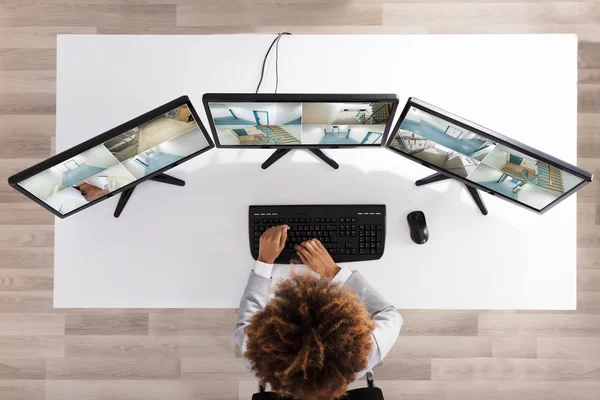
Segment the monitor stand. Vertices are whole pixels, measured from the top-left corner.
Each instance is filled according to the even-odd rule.
[[[278,149],[261,165],[262,169],[266,169],[293,149]],[[319,149],[307,149],[330,166],[335,169],[339,169],[339,164],[332,159],[326,155]]]
[[[137,185],[133,187],[122,192],[115,210],[114,215],[115,219],[119,217]],[[149,179],[150,180],[167,184],[175,185],[180,186],[185,186],[185,181],[168,175],[163,173],[161,173]]]
[[[483,215],[487,215],[488,213],[487,209],[477,190],[477,189],[465,184],[465,186],[471,196]],[[416,186],[420,186],[448,179],[451,177],[445,175],[441,173],[436,173],[426,177],[415,182]]]

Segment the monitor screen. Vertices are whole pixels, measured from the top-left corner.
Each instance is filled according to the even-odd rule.
[[[474,183],[502,197],[519,203],[539,212],[561,198],[586,180],[555,164],[551,164],[544,153],[538,152],[539,157],[526,154],[521,146],[508,144],[502,135],[492,136],[472,127],[446,116],[439,110],[433,112],[409,101],[388,144],[391,149],[395,149],[436,169]]]
[[[111,193],[125,187],[158,171],[167,169],[189,156],[211,146],[206,135],[200,128],[187,104],[182,104],[125,131],[117,132],[101,142],[69,157],[65,158],[51,166],[15,183],[20,187],[53,209],[59,216],[63,216],[94,202],[101,200]]]
[[[224,147],[255,146],[310,146],[314,147],[341,146],[380,146],[388,131],[387,127],[391,120],[397,102],[391,101],[362,101],[358,102],[324,101],[317,101],[257,102],[240,102],[234,101],[218,102],[212,101],[207,103],[207,109],[217,145]]]

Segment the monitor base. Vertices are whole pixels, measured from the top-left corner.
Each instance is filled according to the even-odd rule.
[[[487,209],[477,189],[467,185],[465,185],[466,188],[476,204],[483,215],[487,215],[488,213]],[[451,178],[441,173],[436,173],[434,174],[418,180],[415,182],[416,186],[422,186],[427,184],[449,179]]]
[[[285,155],[293,149],[278,149],[261,165],[262,169],[266,169],[274,163]],[[307,149],[311,152],[334,169],[339,169],[339,164],[332,159],[326,155],[319,149]]]
[[[115,210],[114,215],[115,218],[118,218],[121,214],[128,201],[131,196],[137,185],[133,187],[122,192]],[[149,179],[150,180],[162,183],[174,185],[179,186],[185,186],[185,181],[168,175],[163,173],[161,173]]]

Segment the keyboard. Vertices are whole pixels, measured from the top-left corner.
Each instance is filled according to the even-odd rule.
[[[254,259],[258,259],[259,244],[262,233],[271,227],[285,224],[290,227],[285,247],[280,256],[274,261],[278,264],[301,263],[294,249],[295,245],[314,238],[320,240],[335,262],[345,262],[375,260],[382,257],[385,246],[385,235],[386,205],[275,205],[273,206],[249,206],[249,236],[251,253]]]

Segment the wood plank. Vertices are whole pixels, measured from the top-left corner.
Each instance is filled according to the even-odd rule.
[[[411,358],[443,358],[466,357],[488,357],[492,355],[492,338],[487,337],[465,336],[406,336],[401,334],[389,354],[394,357]]]
[[[114,314],[104,313],[96,315],[80,314],[66,314],[65,329],[66,335],[148,335],[148,313],[121,313],[115,312]]]
[[[0,70],[7,71],[50,71],[56,68],[56,49],[31,49],[9,48],[0,48]]]
[[[3,225],[0,231],[0,249],[7,247],[44,247],[53,246],[54,238],[54,230],[53,226],[45,225]]]
[[[569,360],[547,359],[523,359],[501,358],[468,358],[446,359],[432,359],[432,380],[510,380],[533,381],[575,381],[598,382],[600,378],[600,360]]]
[[[26,313],[39,312],[43,313],[53,311],[53,298],[52,291],[36,291],[34,292],[21,291],[17,292],[0,292],[0,312],[17,313]]]
[[[94,34],[98,32],[95,26],[52,27],[26,26],[24,27],[0,27],[0,48],[41,49],[46,49],[48,48],[55,49],[57,41],[57,34]]]
[[[11,379],[23,379],[36,380],[45,378],[45,369],[46,363],[44,359],[38,358],[0,358],[0,380]]]
[[[381,25],[383,18],[381,4],[352,3],[348,4],[322,4],[288,3],[283,4],[266,2],[268,3],[252,3],[226,4],[222,3],[210,6],[199,4],[182,4],[177,6],[177,26],[210,26],[231,25],[232,14],[236,16],[236,25],[298,25],[300,21],[310,21],[311,25],[364,25]]]
[[[0,380],[0,397],[4,400],[45,400],[45,382],[41,380]]]
[[[6,313],[2,312],[0,315],[0,335],[64,335],[65,329],[65,319],[63,315],[51,313]]]
[[[180,338],[175,336],[164,337],[160,336],[120,335],[96,336],[88,335],[77,336],[67,335],[65,338],[65,357],[138,357],[142,358],[147,357],[180,357],[179,344]]]
[[[577,269],[600,269],[600,247],[581,247],[577,246]]]
[[[375,370],[375,380],[376,386],[381,388],[384,393],[386,400],[470,400],[560,400],[597,400],[597,392],[600,388],[600,384],[596,382],[539,382],[479,380],[475,381],[421,381],[399,380],[379,380]],[[364,387],[364,381],[357,383],[356,387]]]
[[[391,379],[398,380],[431,380],[431,359],[427,358],[412,358],[398,357],[392,354],[388,354],[383,363],[383,365],[378,366],[375,371],[377,381],[380,379],[387,380]]]
[[[0,5],[0,26],[6,27],[55,26],[70,27],[90,26],[97,27],[102,26],[107,28],[126,25],[143,27],[144,26],[174,26],[176,4],[145,5],[141,4],[88,4],[84,6],[70,2],[59,4],[26,4],[18,5],[10,4]]]
[[[183,310],[177,310],[150,312],[149,317],[149,333],[152,335],[168,335],[172,334],[183,335],[200,335],[204,334],[213,335],[222,334],[227,335],[231,335],[237,321],[238,310],[234,309],[187,309]]]
[[[231,359],[236,357],[236,347],[232,333],[227,334],[216,334],[185,336],[178,336],[180,353],[182,357],[190,358],[199,357],[222,358],[229,358]]]
[[[534,25],[541,24],[600,24],[600,15],[591,2],[566,2],[554,1],[552,2],[537,2],[533,3],[525,2],[468,3],[462,2],[437,4],[433,7],[426,3],[400,3],[383,5],[383,25],[402,25],[406,21],[418,25],[435,25],[441,22],[461,28],[461,25],[477,25],[475,26],[526,24]]]
[[[20,203],[0,203],[0,225],[52,225],[54,222],[54,216],[42,207],[32,201],[28,201],[23,196],[24,202]],[[1,265],[3,266],[10,267],[10,265]],[[0,144],[2,141],[0,138]]]
[[[113,358],[99,357],[76,357],[74,358],[50,358],[46,360],[46,379],[51,380],[117,380],[121,379],[130,380],[158,380],[179,379],[181,372],[179,359],[175,357],[117,357]]]
[[[54,277],[53,271],[49,269],[42,269],[38,270],[32,269],[16,269],[0,268],[0,291],[50,291],[53,289]]]
[[[0,358],[10,358],[59,357],[64,357],[65,352],[64,335],[57,336],[23,335],[9,335],[11,336],[0,335]]]
[[[4,157],[39,158],[48,158],[51,154],[51,142],[50,138],[35,134],[36,135],[30,135],[22,134],[15,138],[0,138],[0,157]]]
[[[585,113],[592,113],[597,112],[600,108],[600,84],[580,84],[578,94],[578,111]]]
[[[594,41],[590,41],[580,40],[578,46],[578,69],[595,68],[600,68],[600,42],[598,38],[600,38],[600,33]]]
[[[476,311],[463,311],[445,310],[441,311],[435,310],[398,310],[405,320],[401,330],[401,336],[416,335],[443,336],[477,336],[478,316]]]
[[[270,34],[275,36],[277,32],[289,32],[295,35],[308,34],[361,34],[365,35],[396,34],[426,34],[431,29],[425,26],[405,25],[400,26],[354,25],[352,21],[348,24],[335,26],[313,25],[240,25],[232,26],[228,25],[210,26],[199,26],[153,27],[135,27],[125,26],[110,28],[106,29],[102,27],[98,28],[98,34],[152,34],[171,35],[176,34],[180,35],[223,34],[232,34],[251,33]],[[569,33],[577,27],[571,26]]]
[[[584,292],[578,291],[577,296],[577,313],[582,314],[600,314],[600,292]]]
[[[494,337],[492,344],[492,356],[498,358],[536,358],[537,354],[536,348],[537,342],[535,337]]]
[[[28,92],[31,93],[56,93],[56,73],[54,70],[50,71],[42,71],[38,70],[32,71],[24,71],[19,68],[15,68],[15,70],[3,71],[0,70],[0,93]]]
[[[578,83],[585,84],[600,84],[600,68],[592,68],[588,69],[578,69]]]
[[[546,337],[542,338],[538,338],[537,349],[537,354],[538,358],[579,359],[600,359],[600,337]]]
[[[54,93],[24,93],[14,92],[12,93],[4,93],[0,98],[0,115],[30,114],[45,115],[54,115],[56,112],[56,101]]]
[[[181,377],[185,380],[215,381],[224,380],[253,379],[253,373],[247,370],[245,363],[238,359],[214,358],[206,357],[200,358],[181,358]]]
[[[537,24],[522,22],[505,24],[500,22],[492,24],[492,23],[481,24],[473,23],[458,24],[448,18],[443,20],[436,21],[435,25],[426,26],[427,33],[432,34],[577,34],[580,40],[596,40],[600,32],[600,24],[572,23],[562,23],[558,24],[548,23],[535,23]],[[394,25],[387,25],[383,28],[394,28]],[[510,3],[508,0],[503,3]]]
[[[35,269],[44,268],[53,268],[54,259],[53,257],[53,247],[35,247],[31,248],[4,248],[1,250],[2,258],[2,266],[12,268],[20,268],[24,269],[29,268]]]
[[[238,399],[237,394],[238,389],[235,381],[202,381],[154,380],[114,380],[110,381],[94,380],[58,380],[46,382],[46,400],[63,400],[67,399],[88,400],[137,400],[141,399],[148,400],[190,400],[194,399],[211,400],[225,400]],[[257,381],[254,379],[255,387]]]
[[[479,322],[479,331],[481,336],[600,336],[600,315],[553,314],[547,313],[542,313],[538,314],[532,313],[511,313],[481,312]]]
[[[600,292],[600,270],[586,269],[582,269],[577,271],[577,285],[578,291],[595,292]]]
[[[24,134],[45,136],[49,138],[55,136],[56,119],[55,115],[0,115],[0,125],[4,127],[0,132],[0,137],[9,138]]]

